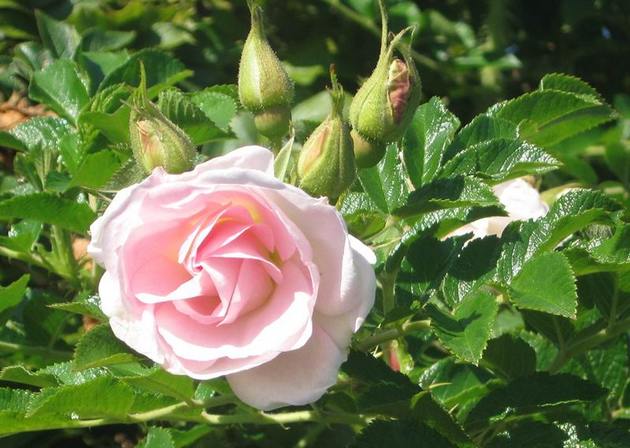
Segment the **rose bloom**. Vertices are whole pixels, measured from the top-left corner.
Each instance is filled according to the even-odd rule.
[[[549,209],[546,203],[542,201],[539,192],[527,182],[523,179],[519,178],[499,184],[493,187],[493,191],[507,212],[509,216],[502,216],[483,218],[465,225],[450,233],[447,237],[462,235],[469,233],[473,233],[473,239],[494,235],[500,237],[509,223],[518,220],[524,220],[540,218],[546,214]]]
[[[346,358],[349,341],[373,305],[375,293],[374,256],[370,249],[348,234],[342,216],[323,198],[317,199],[273,177],[273,154],[265,148],[248,146],[201,164],[192,171],[172,176],[158,167],[146,180],[119,191],[103,215],[91,226],[90,256],[106,269],[99,286],[102,307],[116,336],[169,371],[199,379],[210,379],[225,375],[235,394],[244,402],[264,410],[313,402],[335,383],[339,367]]]

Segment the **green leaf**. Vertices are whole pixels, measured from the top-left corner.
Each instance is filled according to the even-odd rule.
[[[575,318],[577,303],[577,296],[575,280],[570,264],[565,256],[557,252],[550,252],[541,254],[530,259],[525,263],[520,271],[514,278],[511,284],[510,297],[514,304],[520,308],[530,309],[570,318]]]
[[[103,313],[101,309],[101,304],[99,296],[91,294],[89,292],[80,294],[71,302],[65,302],[52,304],[48,306],[56,309],[78,314],[90,316],[99,320],[106,320],[107,318]]]
[[[175,444],[175,448],[183,448],[191,446],[195,446],[193,444],[216,429],[208,425],[200,424],[184,431],[180,430],[173,429],[169,429],[170,432]]]
[[[510,426],[510,430],[496,436],[487,446],[490,448],[525,448],[534,447],[541,448],[568,447],[563,442],[567,440],[567,435],[555,425],[540,422],[524,421]]]
[[[596,89],[580,79],[576,77],[569,75],[557,73],[546,74],[541,80],[539,89],[543,91],[546,90],[555,90],[570,93],[581,96],[593,101],[604,101]]]
[[[595,225],[591,232],[583,232],[580,238],[575,240],[562,252],[569,260],[576,275],[583,275],[605,271],[624,271],[630,269],[630,226],[626,224],[615,226],[614,233],[607,227]]]
[[[65,229],[80,233],[85,233],[96,217],[95,213],[92,210],[86,203],[80,203],[59,197],[46,193],[35,193],[26,195],[13,197],[0,202],[0,220],[17,218],[22,219],[30,219],[58,226]]]
[[[518,126],[510,121],[483,114],[477,116],[467,125],[459,131],[447,149],[444,154],[444,161],[448,161],[467,147],[476,145],[493,140],[518,140]]]
[[[402,147],[405,164],[411,181],[416,188],[433,179],[436,174],[441,163],[443,154],[445,149],[452,139],[455,132],[459,126],[460,122],[446,107],[438,97],[433,97],[426,103],[420,106],[416,111],[410,126],[402,142]]]
[[[472,365],[459,362],[455,357],[447,357],[436,362],[423,371],[419,379],[419,384],[425,389],[430,389],[433,397],[447,409],[457,409],[458,420],[462,419],[482,397],[486,395],[492,386],[492,377],[488,371]]]
[[[4,312],[4,311],[14,307],[21,302],[25,294],[30,277],[27,273],[7,286],[0,286],[0,313]]]
[[[494,236],[490,236],[483,238],[479,238],[467,241],[457,258],[450,267],[443,281],[441,290],[444,295],[446,300],[450,305],[454,305],[458,303],[470,292],[493,280],[495,273],[495,268],[501,253],[501,247],[499,239]]]
[[[196,106],[217,126],[225,132],[230,134],[230,124],[232,120],[236,115],[238,108],[237,102],[232,94],[230,93],[233,86],[227,85],[220,85],[218,86],[213,86],[192,94],[191,99]]]
[[[29,406],[35,395],[28,391],[16,389],[4,388],[0,388],[0,410],[19,413],[24,413],[28,411]]]
[[[136,446],[139,448],[176,448],[171,432],[169,429],[157,427],[150,427],[146,437],[141,443]]]
[[[438,287],[444,276],[451,266],[455,263],[462,248],[468,238],[448,238],[444,240],[439,240],[433,237],[421,238],[409,245],[405,258],[402,263],[400,271],[397,277],[397,288],[407,289],[412,295],[421,297],[429,291]],[[427,256],[430,252],[431,258]]]
[[[195,382],[189,377],[181,375],[174,375],[167,372],[159,366],[155,366],[151,368],[146,368],[138,364],[134,365],[129,365],[109,367],[115,374],[126,383],[136,388],[152,393],[162,394],[183,401],[191,400],[195,394]]]
[[[0,381],[10,382],[20,384],[38,387],[49,387],[58,385],[58,383],[54,376],[44,373],[35,373],[26,369],[20,365],[15,366],[10,366],[3,369],[0,373]]]
[[[195,145],[200,145],[218,139],[226,138],[231,135],[218,128],[211,119],[206,116],[203,111],[196,106],[192,99],[176,89],[170,89],[160,93],[158,100],[158,106],[163,113],[174,123],[185,131]]]
[[[611,120],[613,116],[613,111],[609,106],[598,99],[588,96],[556,90],[544,90],[540,89],[511,100],[495,105],[488,110],[487,115],[510,121],[519,126],[519,132],[520,136],[531,143],[545,147],[554,145],[574,135]]]
[[[82,371],[76,371],[73,360],[49,365],[35,372],[38,375],[50,375],[54,377],[60,385],[77,385],[87,383],[99,378],[107,376],[111,376],[110,372],[105,368],[95,368]]]
[[[20,124],[8,132],[0,132],[0,145],[21,151],[33,151],[37,149],[41,149],[56,150],[61,140],[65,135],[69,134],[71,129],[69,123],[64,119],[53,117],[34,117]]]
[[[366,238],[373,235],[382,230],[385,225],[387,216],[377,207],[366,193],[362,192],[358,192],[348,191],[339,198],[337,205],[338,209],[343,216],[352,234],[362,239]]]
[[[22,432],[27,432],[61,428],[67,425],[68,418],[54,415],[48,415],[32,418],[25,418],[23,413],[4,410],[0,410],[0,436],[4,436]]]
[[[605,154],[605,158],[607,165],[624,185],[630,185],[630,151],[627,146],[620,142],[614,142],[606,146]]]
[[[192,72],[186,69],[181,62],[165,53],[157,50],[149,49],[144,49],[132,55],[129,60],[106,76],[99,87],[99,91],[116,84],[123,83],[133,86],[138,86],[140,82],[140,61],[144,66],[146,74],[146,84],[149,91],[149,96],[155,96],[158,92],[183,80],[190,76]]]
[[[505,334],[496,339],[492,339],[488,344],[483,356],[483,361],[485,365],[490,365],[491,369],[503,378],[510,379],[533,374],[536,368],[536,354],[532,347],[520,338],[507,334]]]
[[[625,224],[616,226],[613,235],[592,249],[591,254],[599,263],[608,264],[626,264],[630,263],[630,224]]]
[[[570,423],[559,425],[563,431],[567,434],[567,439],[562,448],[625,448],[630,446],[630,428],[628,422],[618,419],[608,423],[592,422],[587,425],[582,425],[578,426]]]
[[[86,52],[102,52],[116,50],[126,47],[133,41],[136,35],[136,31],[124,31],[96,28],[88,31],[83,34],[80,45],[83,54]]]
[[[95,327],[86,333],[80,340],[75,349],[74,362],[75,368],[79,370],[125,363],[134,361],[136,358],[123,343],[112,334],[111,330],[107,324],[103,324]]]
[[[519,272],[524,262],[538,253],[555,249],[565,238],[595,222],[607,223],[611,220],[610,213],[619,210],[619,205],[607,195],[597,191],[579,189],[568,192],[560,197],[552,206],[546,216],[537,220],[510,224],[503,233],[501,240],[503,244],[502,254],[497,266],[498,278],[506,284]]]
[[[399,448],[420,447],[429,446],[433,448],[454,448],[456,447],[434,430],[425,425],[407,421],[381,421],[377,420],[366,427],[361,433],[354,443],[349,446],[352,448],[380,448],[384,447],[393,448]]]
[[[569,319],[542,312],[527,310],[521,310],[521,314],[528,329],[534,330],[540,335],[545,335],[546,341],[550,341],[557,346],[561,346],[567,340],[574,337],[575,329],[572,323]],[[545,347],[545,344],[540,341],[531,342],[535,339],[531,337],[528,341],[537,351],[537,358],[543,355],[546,359],[550,352],[549,347]],[[537,359],[537,366],[540,366],[541,360]],[[541,354],[537,347],[546,352]]]
[[[133,157],[124,162],[120,167],[112,176],[110,180],[102,189],[106,191],[117,191],[133,184],[141,182],[146,176],[143,168],[138,165]]]
[[[424,213],[444,209],[467,207],[471,206],[486,207],[503,207],[500,203],[489,186],[477,178],[465,176],[458,176],[445,179],[437,179],[427,184],[410,194],[406,205],[395,213],[406,216]]]
[[[39,10],[35,10],[35,18],[41,39],[45,47],[50,50],[56,58],[67,58],[69,59],[73,57],[80,41],[80,36],[74,27],[66,23],[56,20]]]
[[[466,424],[467,429],[474,429],[485,427],[489,420],[539,412],[548,407],[594,400],[602,396],[606,391],[594,384],[572,375],[566,374],[551,375],[547,373],[539,372],[532,375],[518,378],[506,385],[495,389],[482,399],[467,417]]]
[[[291,171],[290,169],[292,157],[294,140],[295,140],[295,136],[291,135],[290,139],[288,140],[280,150],[275,158],[274,163],[274,173],[275,177],[282,181],[287,181],[290,177]]]
[[[73,418],[86,418],[111,417],[118,418],[125,417],[134,403],[134,394],[132,388],[110,377],[104,376],[88,382],[76,385],[69,385],[43,389],[30,404],[27,417],[36,417],[48,414],[73,416]]]
[[[369,354],[356,351],[351,351],[346,362],[342,366],[342,370],[357,382],[363,384],[361,391],[358,395],[356,400],[358,408],[362,410],[372,410],[394,404],[394,409],[398,409],[414,395],[421,391],[419,387],[411,382],[409,378],[402,373],[394,371],[381,360],[375,358]]]
[[[87,111],[81,114],[81,119],[86,123],[92,126],[103,133],[108,140],[113,143],[129,143],[129,119],[130,111],[129,107],[125,106],[120,108],[115,112],[109,113],[94,111]]]
[[[452,416],[437,403],[432,397],[431,393],[426,390],[415,395],[411,401],[411,405],[413,413],[419,421],[426,424],[458,446],[462,447],[464,446],[472,448],[472,442],[463,430],[459,423],[455,422]]]
[[[425,309],[431,320],[431,327],[438,338],[445,345],[456,355],[463,360],[477,364],[487,344],[498,309],[495,297],[488,293],[477,291],[465,297],[452,313],[440,309],[432,303],[425,304]]]
[[[377,207],[382,211],[386,213],[390,212],[404,205],[409,189],[404,168],[398,157],[398,149],[395,144],[391,144],[387,147],[385,155],[376,167],[362,169],[358,171],[358,178],[364,190]]]
[[[42,71],[35,72],[31,83],[29,87],[29,95],[33,100],[45,104],[60,115],[73,123],[76,123],[79,112],[89,101],[88,88],[78,67],[73,61],[63,59],[54,62]]]
[[[0,236],[0,245],[19,252],[30,252],[38,239],[42,228],[42,224],[36,221],[24,220],[12,225],[7,236]]]
[[[104,150],[86,156],[83,160],[81,164],[72,175],[71,186],[79,186],[93,189],[97,189],[104,186],[111,179],[115,172],[120,168],[122,164],[118,156],[112,150]]]
[[[110,52],[106,51],[92,51],[88,52],[82,52],[78,55],[77,60],[81,67],[86,73],[90,81],[90,88],[89,92],[92,96],[94,94],[105,77],[124,64],[129,58],[129,53],[125,51]]]
[[[608,400],[612,401],[621,397],[624,387],[628,381],[629,375],[629,360],[627,348],[625,341],[620,338],[612,343],[589,350],[581,356],[573,359],[566,368],[568,372],[572,373],[595,383],[608,390]]]
[[[559,167],[558,161],[539,147],[519,140],[496,139],[470,146],[460,152],[445,165],[440,173],[441,177],[451,177],[455,175],[475,175],[491,179],[493,183],[498,183],[512,178],[544,173]]]

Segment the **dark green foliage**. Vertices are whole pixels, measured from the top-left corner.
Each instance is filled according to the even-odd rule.
[[[626,94],[630,80],[630,7],[624,1],[387,1],[391,29],[418,26],[411,50],[426,94],[401,140],[389,143],[378,166],[358,171],[357,180],[335,203],[352,233],[375,250],[378,288],[376,305],[355,337],[337,384],[311,407],[289,408],[264,414],[239,403],[223,378],[206,381],[171,375],[122,343],[113,334],[100,307],[97,287],[101,269],[79,252],[94,219],[102,212],[115,192],[144,178],[131,156],[129,126],[133,93],[146,71],[148,96],[166,117],[185,132],[198,151],[196,163],[249,143],[271,144],[256,132],[253,118],[238,101],[236,69],[250,20],[245,2],[206,1],[152,2],[146,0],[81,2],[0,0],[0,119],[14,90],[56,116],[29,109],[21,123],[0,132],[0,445],[14,448],[64,446],[170,448],[219,446],[252,447],[353,447],[624,448],[630,446],[630,361],[630,97]],[[295,165],[300,147],[332,108],[325,90],[329,62],[346,88],[345,114],[353,94],[378,57],[378,7],[370,0],[264,2],[268,38],[295,85],[292,132],[276,143],[275,176],[295,185]],[[470,234],[450,236],[461,226],[483,218],[508,215],[492,187],[520,176],[535,184],[550,208],[544,218],[510,223],[502,233],[470,241]]]

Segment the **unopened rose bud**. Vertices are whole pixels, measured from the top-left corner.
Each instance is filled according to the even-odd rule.
[[[319,196],[327,196],[332,199],[338,198],[354,181],[356,173],[352,140],[349,127],[342,117],[344,100],[344,93],[332,70],[331,75],[333,87],[331,93],[333,105],[331,114],[319,125],[306,141],[301,151],[297,167],[298,176],[300,180],[300,187],[312,195]]]
[[[398,49],[403,58],[395,58],[394,53],[402,38],[411,29],[407,28],[394,37],[388,45],[387,40],[387,17],[384,5],[381,0],[382,29],[381,50],[377,65],[373,72],[357,92],[350,107],[350,119],[353,129],[353,136],[357,166],[362,167],[374,166],[382,157],[387,144],[402,137],[420,102],[421,94],[421,86],[420,79],[408,47],[402,44]]]
[[[130,138],[133,154],[137,163],[147,174],[157,167],[161,167],[169,173],[180,173],[193,168],[196,154],[195,147],[186,133],[171,121],[152,103],[147,99],[144,72],[142,68],[142,79],[141,84],[133,97],[129,123]]]
[[[244,107],[254,113],[256,127],[261,134],[271,139],[280,138],[288,132],[290,123],[290,106],[293,99],[293,85],[287,73],[267,40],[264,30],[261,7],[255,4],[254,0],[249,0],[248,5],[251,12],[251,29],[244,45],[239,68],[238,87],[240,101]]]

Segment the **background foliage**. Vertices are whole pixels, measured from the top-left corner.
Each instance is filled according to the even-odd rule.
[[[95,289],[100,272],[84,255],[87,229],[112,192],[129,183],[128,100],[145,64],[150,94],[165,114],[186,131],[205,157],[257,140],[251,116],[240,109],[234,85],[241,47],[249,26],[245,2],[211,1],[0,1],[0,127],[0,285],[0,445],[50,447],[322,446],[541,447],[619,448],[630,446],[630,389],[628,385],[630,310],[630,229],[627,216],[630,173],[630,6],[626,1],[389,1],[392,30],[411,24],[419,26],[414,48],[425,97],[404,140],[390,147],[379,167],[360,171],[358,183],[338,204],[352,231],[373,246],[378,252],[379,289],[376,307],[355,341],[338,383],[317,405],[265,416],[235,401],[224,381],[198,382],[166,374],[120,344],[102,322]],[[270,39],[296,84],[294,152],[328,112],[327,67],[332,62],[350,94],[370,72],[378,54],[377,8],[371,0],[267,1]],[[467,221],[503,213],[490,186],[525,174],[537,183],[552,208],[544,219],[511,224],[501,238],[491,237],[464,245],[465,238],[440,239]],[[393,358],[400,366],[400,373],[389,368]],[[586,187],[562,194],[569,187]]]

